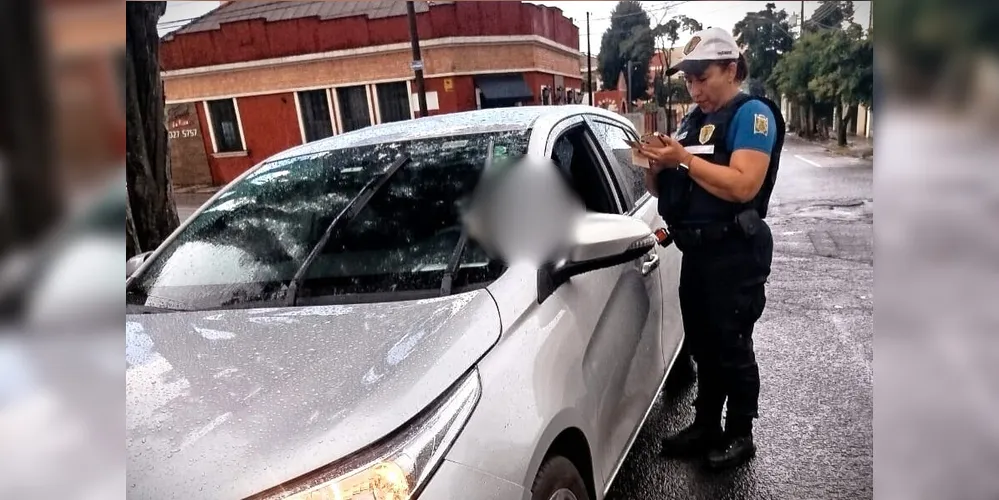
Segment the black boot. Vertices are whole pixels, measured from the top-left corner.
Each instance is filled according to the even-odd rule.
[[[711,469],[724,469],[742,465],[754,457],[756,453],[756,447],[753,440],[751,419],[739,418],[729,423],[724,436],[719,445],[708,453],[707,464]]]
[[[722,436],[722,432],[720,424],[720,418],[711,419],[698,417],[693,424],[680,431],[675,435],[664,439],[662,443],[662,455],[669,457],[689,457],[697,455],[701,455],[717,446]]]
[[[680,391],[690,386],[695,381],[696,373],[694,363],[689,354],[684,349],[678,356],[667,378],[666,387],[667,391]]]

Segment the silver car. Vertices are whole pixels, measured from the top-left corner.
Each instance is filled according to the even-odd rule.
[[[538,106],[474,111],[380,125],[299,146],[262,162],[215,195],[154,252],[130,260],[126,287],[127,491],[131,499],[603,499],[662,388],[684,338],[678,302],[679,251],[656,244],[652,230],[663,225],[624,141],[638,139],[633,125],[621,116],[590,106]],[[488,162],[504,158],[550,158],[587,210],[575,223],[564,258],[539,266],[507,263],[466,234],[461,214]]]

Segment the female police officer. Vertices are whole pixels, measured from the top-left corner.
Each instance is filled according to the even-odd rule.
[[[739,90],[749,70],[731,33],[714,27],[696,33],[684,49],[685,58],[668,70],[672,74],[682,70],[690,94],[697,105],[674,138],[662,137],[662,146],[644,145],[640,151],[653,165],[646,175],[646,187],[658,199],[659,210],[677,247],[683,252],[679,294],[688,347],[697,364],[698,380],[695,423],[663,442],[663,454],[674,456],[705,454],[709,466],[720,468],[741,464],[755,455],[751,422],[758,416],[759,376],[752,340],[754,325],[761,315],[766,301],[764,287],[770,273],[773,245],[770,229],[764,221],[776,176],[785,130],[779,108],[766,98],[748,96]],[[721,426],[721,414],[728,398],[724,432]]]

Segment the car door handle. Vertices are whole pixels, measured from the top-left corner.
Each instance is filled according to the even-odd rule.
[[[653,271],[659,267],[660,259],[657,253],[654,252],[647,255],[642,265],[642,276],[648,276]]]

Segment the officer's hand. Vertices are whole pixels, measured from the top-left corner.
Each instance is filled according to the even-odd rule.
[[[661,165],[674,168],[688,157],[689,153],[674,138],[660,134],[658,138],[665,144],[662,147],[642,144],[638,153]]]

